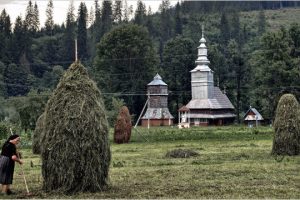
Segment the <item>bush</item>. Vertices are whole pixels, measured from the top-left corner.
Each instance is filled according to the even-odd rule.
[[[9,126],[5,123],[4,122],[0,122],[0,139],[7,139],[10,134]]]

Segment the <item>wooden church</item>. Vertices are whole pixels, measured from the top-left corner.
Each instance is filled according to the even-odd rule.
[[[168,107],[168,87],[166,83],[164,82],[159,74],[156,74],[156,75],[153,80],[147,86],[148,102],[148,106],[147,110],[144,115],[141,119],[141,122],[142,126],[146,127],[153,126],[169,126],[173,125],[173,121],[174,117],[170,114]]]
[[[202,31],[202,37],[200,40],[200,45],[198,48],[198,57],[195,62],[196,66],[191,72],[191,80],[192,98],[188,104],[179,109],[179,128],[183,127],[196,126],[223,125],[233,123],[236,115],[234,113],[234,107],[226,95],[219,88],[214,86],[214,82],[213,71],[209,67],[210,62],[207,57],[207,48],[205,44],[206,42]]]

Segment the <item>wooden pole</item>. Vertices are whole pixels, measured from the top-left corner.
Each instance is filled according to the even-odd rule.
[[[77,39],[75,39],[75,61],[79,60],[78,59],[77,46]]]
[[[149,106],[150,100],[149,91],[147,95],[149,100],[148,101],[147,107],[149,111]],[[150,115],[148,115],[148,130],[150,127]]]

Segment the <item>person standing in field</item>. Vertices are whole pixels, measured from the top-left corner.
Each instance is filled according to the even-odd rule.
[[[13,193],[10,189],[10,185],[12,184],[13,180],[13,176],[14,172],[15,162],[18,162],[19,164],[23,164],[23,162],[19,157],[17,153],[16,146],[20,141],[20,139],[19,135],[15,134],[11,135],[3,145],[0,157],[0,184],[2,184],[2,194],[6,194],[9,195]]]

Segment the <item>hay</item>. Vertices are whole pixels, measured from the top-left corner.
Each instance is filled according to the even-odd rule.
[[[130,139],[131,135],[131,130],[132,126],[131,121],[131,116],[130,116],[128,108],[126,106],[122,106],[122,108],[121,108],[118,116],[116,122],[114,129],[114,142],[119,144],[124,143],[128,143]]]
[[[195,150],[185,149],[174,149],[174,150],[167,152],[166,157],[169,158],[186,158],[195,157],[199,155],[200,154],[194,151]]]
[[[281,97],[277,106],[275,119],[274,124],[275,132],[273,141],[272,154],[275,155],[300,155],[300,117],[299,104],[296,99],[292,94],[286,94]]]
[[[68,194],[78,192],[94,192],[103,190],[107,183],[109,166],[111,158],[108,136],[108,125],[105,113],[105,109],[100,92],[96,85],[88,76],[87,70],[79,62],[75,62],[69,68],[61,79],[51,98],[48,101],[45,112],[43,146],[41,149],[42,163],[43,189],[47,191],[56,191]]]
[[[45,113],[42,113],[38,119],[36,123],[36,125],[35,129],[33,133],[32,144],[32,150],[33,154],[40,154],[41,152],[41,138],[44,136],[41,136],[45,133],[43,133],[44,127]]]

